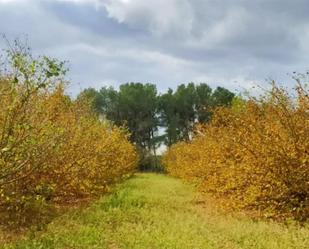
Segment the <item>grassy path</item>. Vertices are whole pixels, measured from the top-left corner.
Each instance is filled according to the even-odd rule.
[[[45,232],[29,235],[29,237],[15,245],[8,245],[0,248],[41,249],[59,248],[68,249],[86,248],[135,249],[152,249],[177,248],[181,249],[218,248],[269,248],[273,249],[298,248],[309,248],[309,229],[293,227],[287,228],[276,224],[224,217],[213,215],[204,210],[194,201],[195,193],[193,189],[176,179],[167,176],[151,174],[139,174],[133,178],[120,185],[111,195],[104,197],[94,205],[82,211],[75,211],[58,218],[50,224]]]

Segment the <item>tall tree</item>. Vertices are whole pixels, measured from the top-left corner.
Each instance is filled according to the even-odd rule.
[[[202,83],[196,86],[196,93],[197,97],[196,102],[196,109],[197,113],[198,121],[204,123],[209,121],[211,116],[212,102],[212,88],[206,84],[204,83]]]
[[[230,105],[235,95],[235,94],[231,92],[225,88],[221,87],[217,87],[213,94],[212,95],[212,106],[226,106]]]
[[[85,102],[85,101],[89,103],[93,111],[98,114],[102,113],[102,99],[100,94],[96,89],[92,88],[88,88],[84,90],[77,96],[77,101],[81,101]]]
[[[195,121],[197,117],[196,108],[196,98],[197,100],[196,89],[194,83],[190,83],[187,85],[183,84],[179,85],[175,93],[174,93],[176,101],[176,110],[179,116],[178,129],[179,129],[180,137],[181,140],[190,140],[191,134]]]
[[[120,120],[128,127],[131,132],[131,137],[133,142],[134,142],[143,149],[147,149],[149,150],[153,148],[153,140],[156,135],[157,130],[158,126],[157,107],[157,93],[156,86],[151,84],[132,83],[128,83],[120,86],[119,94],[118,99],[119,103]]]
[[[166,93],[160,96],[160,108],[161,126],[165,127],[165,144],[169,146],[181,140],[190,140],[196,123],[199,122],[205,123],[211,119],[212,110],[216,107],[230,105],[234,97],[234,94],[225,88],[219,87],[214,91],[207,84],[203,83],[199,84],[190,83],[186,85],[184,84],[179,85],[174,93],[171,89]]]
[[[169,89],[168,92],[160,96],[159,100],[160,120],[160,126],[165,127],[165,131],[164,142],[166,145],[170,146],[178,141],[180,136],[178,127],[179,121],[179,115],[177,110],[177,106],[176,99],[175,97],[172,89]]]
[[[106,118],[109,120],[113,121],[116,125],[120,126],[123,125],[123,121],[120,114],[121,112],[119,102],[119,92],[112,87],[102,87],[99,92],[101,100],[100,102],[101,106],[101,114]]]

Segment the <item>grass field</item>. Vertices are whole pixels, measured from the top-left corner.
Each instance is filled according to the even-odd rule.
[[[137,174],[135,177],[119,185],[112,194],[101,199],[91,206],[85,209],[72,211],[54,220],[44,232],[38,232],[27,235],[24,239],[14,243],[0,246],[0,248],[41,249],[61,248],[66,249],[88,248],[133,249],[152,249],[177,248],[181,249],[218,248],[260,248],[280,249],[291,248],[309,248],[309,227],[288,226],[267,222],[258,222],[247,219],[234,218],[216,214],[201,206],[197,200],[197,194],[192,187],[187,185],[176,179],[164,175],[148,174]]]

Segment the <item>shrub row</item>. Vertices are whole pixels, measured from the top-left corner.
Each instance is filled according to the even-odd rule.
[[[36,217],[40,218],[40,213],[46,211],[45,207],[56,203],[71,202],[81,198],[89,198],[106,191],[111,184],[126,176],[130,175],[135,169],[137,161],[137,154],[134,147],[128,140],[128,136],[125,130],[116,127],[92,113],[87,101],[74,101],[64,93],[64,88],[60,77],[62,64],[44,57],[38,60],[34,60],[25,53],[15,51],[11,54],[11,73],[2,73],[0,80],[0,216],[7,217],[9,222],[27,223]]]
[[[227,207],[238,210],[246,210],[255,215],[280,219],[291,217],[300,220],[308,219],[309,215],[309,96],[308,87],[298,82],[294,93],[290,94],[284,89],[274,84],[271,91],[258,99],[252,98],[246,101],[239,99],[235,99],[233,105],[228,108],[220,108],[214,111],[212,121],[205,125],[199,125],[196,129],[196,133],[193,141],[186,143],[180,143],[172,146],[163,158],[163,163],[170,174],[186,179],[199,185],[201,190],[211,194],[218,199],[221,204]]]

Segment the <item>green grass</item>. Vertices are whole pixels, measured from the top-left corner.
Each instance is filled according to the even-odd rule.
[[[179,180],[164,175],[148,174],[139,174],[118,186],[112,194],[103,198],[88,208],[83,210],[72,211],[56,219],[49,224],[46,231],[29,234],[26,238],[14,244],[0,246],[0,248],[41,249],[61,248],[66,249],[88,248],[133,249],[153,249],[176,248],[182,249],[217,248],[226,248],[230,249],[237,248],[269,248],[273,249],[298,248],[309,248],[309,228],[303,228],[292,225],[288,227],[280,224],[265,222],[255,222],[249,219],[240,219],[219,215],[201,207],[196,200],[196,193],[192,187],[183,183]]]

